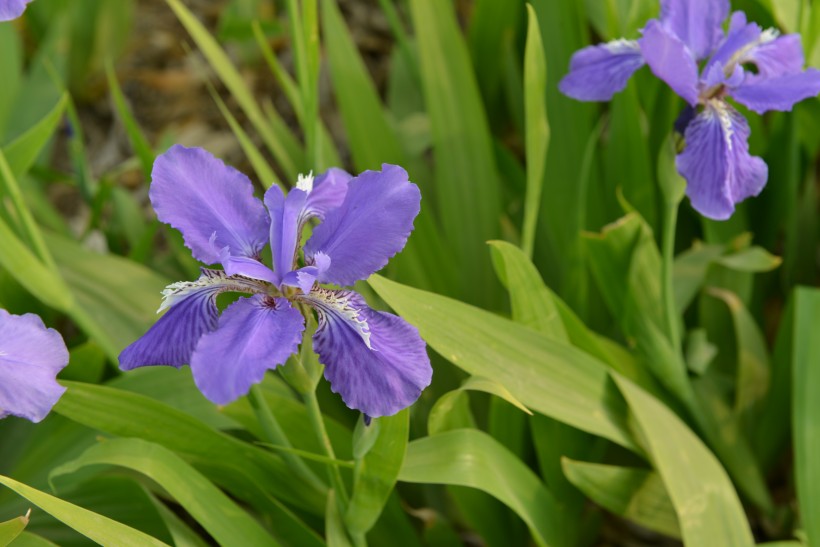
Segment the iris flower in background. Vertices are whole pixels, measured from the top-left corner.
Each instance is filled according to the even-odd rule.
[[[33,314],[13,315],[0,308],[0,418],[12,415],[28,419],[33,422],[39,422],[46,416],[66,390],[56,382],[56,375],[68,364],[69,354],[61,335],[54,329],[46,328],[39,316]]]
[[[195,259],[207,265],[222,263],[223,270],[202,268],[198,281],[174,283],[165,290],[161,310],[169,309],[146,334],[120,353],[120,367],[125,370],[148,365],[190,366],[199,391],[216,404],[226,404],[247,393],[252,385],[261,381],[266,371],[284,363],[297,349],[306,325],[302,314],[311,306],[317,313],[320,323],[312,339],[333,391],[340,394],[347,405],[371,417],[391,415],[412,404],[431,380],[432,372],[425,344],[415,328],[397,316],[371,309],[360,295],[350,290],[321,287],[320,282],[347,287],[381,269],[406,243],[420,208],[420,192],[401,167],[384,164],[381,172],[367,171],[356,177],[334,168],[316,178],[303,176],[286,196],[276,184],[265,193],[264,204],[253,196],[252,183],[246,176],[200,149],[176,145],[155,161],[149,196],[160,220],[180,230]],[[222,292],[247,293],[219,314],[215,297]],[[304,247],[302,268],[298,266],[302,228],[313,218],[320,220]],[[261,252],[270,241],[273,269],[261,262]]]
[[[25,10],[28,3],[33,0],[0,0],[0,22],[12,20],[21,16]]]
[[[760,193],[767,181],[768,168],[761,158],[750,155],[748,148],[749,126],[743,116],[727,101],[727,97],[760,114],[771,110],[788,111],[798,102],[820,94],[820,71],[812,68],[803,70],[804,58],[799,34],[780,35],[775,29],[764,30],[754,23],[748,23],[744,13],[736,12],[731,15],[726,33],[721,26],[730,11],[729,0],[661,0],[660,20],[650,20],[644,28],[640,39],[632,41],[623,39],[585,48],[575,53],[570,63],[570,71],[559,84],[560,91],[571,97],[583,101],[605,101],[626,87],[628,80],[636,70],[645,64],[689,104],[676,127],[684,134],[685,147],[676,162],[678,172],[687,180],[687,193],[694,208],[706,217],[723,221],[731,216],[737,203]],[[706,60],[700,72],[697,64]]]

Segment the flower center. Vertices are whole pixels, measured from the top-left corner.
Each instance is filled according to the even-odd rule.
[[[705,106],[712,101],[721,100],[725,97],[727,93],[727,89],[725,84],[722,83],[708,88],[701,92],[700,97],[700,103]]]

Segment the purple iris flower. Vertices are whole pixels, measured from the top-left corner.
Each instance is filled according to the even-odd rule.
[[[64,342],[59,333],[53,329],[46,328],[39,316],[33,314],[13,315],[0,308],[0,418],[12,415],[28,419],[33,422],[39,422],[46,416],[66,390],[56,382],[56,375],[68,364],[69,354]]]
[[[321,287],[319,283],[347,286],[369,277],[404,247],[420,208],[420,191],[401,167],[384,164],[381,172],[367,171],[354,178],[341,169],[331,169],[316,178],[303,176],[286,196],[275,184],[265,193],[264,204],[254,196],[251,180],[201,149],[175,146],[156,159],[149,196],[160,220],[180,230],[194,257],[207,265],[222,263],[223,270],[202,268],[198,281],[174,283],[165,290],[161,310],[169,309],[149,331],[119,355],[122,370],[151,365],[190,366],[197,386],[213,403],[226,404],[247,393],[252,385],[261,381],[266,371],[284,363],[299,347],[306,324],[303,315],[310,306],[317,312],[319,324],[312,341],[332,390],[340,394],[347,405],[371,417],[391,415],[412,404],[431,380],[432,371],[425,344],[414,327],[395,315],[371,309],[360,295],[350,290]],[[219,314],[215,296],[224,292],[247,293]],[[311,218],[319,221],[301,254],[301,232]],[[261,253],[270,241],[273,269],[261,262]]]
[[[618,40],[582,49],[575,53],[570,63],[570,71],[559,84],[560,91],[571,97],[583,101],[605,101],[626,87],[628,79],[641,66],[648,64],[653,73],[665,82],[695,110],[684,130],[685,148],[676,160],[677,170],[688,182],[687,193],[694,208],[707,217],[723,221],[731,216],[737,203],[760,193],[767,181],[768,168],[761,158],[750,155],[748,147],[749,127],[744,117],[727,102],[727,96],[759,114],[772,110],[789,111],[796,103],[820,93],[820,71],[812,68],[803,70],[804,58],[799,34],[781,35],[774,29],[765,30],[747,21],[744,12],[734,12],[730,19],[727,33],[720,26],[729,14],[729,0],[661,0],[661,19],[648,21],[639,40]],[[700,72],[697,64],[706,60]]]
[[[12,20],[21,16],[25,10],[28,3],[33,0],[0,0],[0,22]]]

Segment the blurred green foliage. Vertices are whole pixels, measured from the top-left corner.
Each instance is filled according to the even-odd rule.
[[[116,368],[118,353],[152,325],[163,286],[198,273],[178,234],[157,222],[144,200],[152,162],[178,135],[149,138],[131,107],[117,68],[143,6],[129,0],[35,0],[22,20],[0,26],[0,305],[14,313],[36,312],[65,335],[72,361],[62,375],[69,390],[46,421],[37,425],[11,418],[0,425],[0,543],[18,546],[58,544],[291,545],[536,545],[659,544],[671,537],[692,545],[819,544],[818,428],[820,300],[814,286],[820,279],[817,183],[820,107],[814,99],[793,110],[752,119],[751,150],[769,163],[769,184],[759,197],[742,203],[733,219],[719,224],[699,217],[684,200],[674,233],[666,233],[674,177],[670,131],[683,103],[644,69],[611,104],[575,103],[556,90],[574,50],[598,41],[638,36],[638,29],[659,10],[656,0],[473,0],[384,0],[359,5],[390,30],[384,74],[375,76],[345,17],[348,3],[329,0],[231,0],[208,22],[182,0],[159,3],[188,33],[174,38],[201,54],[208,68],[204,80],[261,186],[293,186],[298,173],[340,165],[355,173],[391,162],[404,166],[423,192],[422,210],[406,250],[361,290],[415,324],[430,346],[435,372],[433,384],[413,408],[365,428],[323,383],[317,392],[322,414],[273,373],[259,389],[288,443],[270,443],[269,432],[246,399],[218,409],[198,393],[187,370],[145,369],[123,375]],[[820,9],[808,0],[737,0],[732,3],[762,25],[802,34],[808,65],[820,66]],[[84,107],[107,99],[131,146],[129,159],[94,170],[84,130]],[[256,96],[247,73],[275,84],[277,100]],[[86,214],[70,217],[53,197],[68,191]],[[318,419],[327,432],[327,444],[314,437]],[[127,171],[138,176],[137,189],[122,182]],[[319,480],[307,485],[304,468]]]

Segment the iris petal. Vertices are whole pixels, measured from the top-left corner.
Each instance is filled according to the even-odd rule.
[[[31,0],[0,0],[0,22],[12,20],[21,16],[25,10],[27,5]]]
[[[734,212],[735,204],[749,197],[759,194],[765,185],[768,174],[768,168],[761,158],[750,155],[748,149],[749,126],[743,117],[724,101],[712,100],[698,116],[689,124],[685,134],[686,148],[677,158],[677,169],[687,181],[687,193],[694,208],[706,217],[718,220],[726,220]]]
[[[756,72],[747,72],[745,83],[755,83],[769,79],[802,72],[804,59],[800,36],[796,34],[779,36],[777,31],[770,29],[764,32],[759,25],[746,23],[746,16],[741,12],[734,12],[729,33],[726,39],[706,66],[704,73],[708,73],[712,66],[719,63],[730,69],[740,65],[755,64]]]
[[[223,292],[257,292],[265,289],[250,279],[227,276],[223,271],[203,269],[200,278],[194,282],[182,282],[171,285],[164,292],[164,299],[160,311],[170,308],[143,336],[124,349],[119,356],[120,369],[129,370],[142,366],[165,365],[178,367],[190,363],[192,354],[203,335],[214,330],[217,326],[218,311],[216,305],[216,296]]]
[[[282,284],[293,287],[297,287],[301,290],[303,294],[309,294],[315,282],[328,268],[330,264],[330,258],[326,255],[320,252],[314,258],[315,263],[310,265],[288,273],[282,281]]]
[[[214,264],[220,261],[220,250],[227,246],[232,256],[256,257],[267,242],[268,222],[265,210],[260,201],[254,197],[252,183],[246,176],[200,148],[190,148],[176,145],[157,158],[154,165],[149,196],[159,219],[179,230],[195,258],[206,264]]]
[[[346,196],[343,204],[328,213],[323,222],[314,229],[312,236],[305,246],[305,257],[310,262],[315,261],[318,254],[323,253],[331,259],[326,271],[320,273],[318,281],[343,285],[351,285],[384,267],[392,256],[403,249],[413,228],[413,221],[419,212],[421,196],[418,187],[409,181],[405,170],[397,166],[384,164],[381,171],[366,171],[349,182]]]
[[[253,258],[243,257],[233,257],[226,251],[222,253],[221,260],[225,273],[230,276],[238,275],[277,284],[279,280],[273,271],[260,261]]]
[[[576,52],[571,59],[569,72],[559,83],[559,91],[572,98],[583,101],[608,101],[618,92],[624,89],[633,73],[645,64],[637,41],[617,40],[609,43],[586,47]]]
[[[68,364],[69,354],[61,336],[56,330],[47,328],[39,317],[33,314],[13,315],[4,310],[0,310],[0,418],[10,414],[38,422],[44,418],[66,390],[55,381],[57,373]]]
[[[293,268],[296,250],[300,236],[300,218],[304,209],[308,194],[305,190],[294,188],[285,196],[280,188],[273,186],[266,193],[264,198],[270,217],[270,229],[269,233],[273,258],[274,271],[276,275],[276,284],[282,283],[281,281]]]
[[[415,402],[423,389],[431,383],[432,371],[425,344],[414,327],[399,317],[370,309],[361,296],[354,292],[316,289],[303,300],[312,304],[319,314],[319,326],[313,338],[313,347],[325,369],[325,377],[330,383],[332,390],[341,395],[346,405],[371,417],[392,415]]]
[[[309,293],[315,282],[318,276],[318,269],[314,266],[308,266],[290,272],[283,278],[282,285],[299,288],[303,294]]]
[[[273,298],[258,294],[248,298],[241,298],[226,309],[220,317],[217,329],[203,336],[191,359],[191,367],[196,385],[207,398],[217,404],[227,404],[247,393],[253,384],[261,382],[266,371],[284,363],[298,348],[304,328],[304,319],[299,311],[291,307],[290,303],[284,298]]]
[[[809,68],[805,72],[764,79],[757,79],[750,83],[745,83],[731,91],[731,96],[738,102],[746,106],[751,110],[761,114],[771,110],[784,111],[790,111],[797,102],[816,96],[820,93],[820,70]]]
[[[722,34],[721,26],[729,14],[730,6],[729,0],[661,0],[661,20],[664,27],[676,35],[688,48],[697,60],[702,60],[709,56],[720,41]]]
[[[744,12],[735,12],[732,16],[728,35],[706,65],[703,73],[708,73],[712,67],[718,63],[733,70],[734,66],[743,63],[749,51],[757,46],[761,40],[762,29],[758,24],[748,24]]]
[[[654,74],[665,82],[681,97],[694,107],[698,102],[698,69],[695,60],[684,43],[677,37],[666,30],[658,21],[652,20],[645,27],[643,36],[638,42],[644,58]]]
[[[323,220],[328,212],[340,206],[343,202],[346,194],[349,181],[353,179],[352,175],[339,168],[330,168],[324,173],[316,177],[312,189],[307,198],[301,220],[303,222],[309,218],[316,217]]]
[[[772,78],[789,74],[796,74],[803,70],[804,58],[800,35],[796,34],[787,34],[762,44],[750,51],[743,62],[752,62],[757,66],[759,78]]]
[[[296,188],[292,189],[286,197],[280,188],[273,186],[266,192],[264,200],[270,214],[270,238],[273,255],[275,278],[274,284],[284,283],[291,286],[303,286],[306,277],[313,269],[297,274],[292,271],[297,247],[301,236],[301,229],[306,221],[315,217],[323,220],[328,212],[340,206],[343,202],[347,192],[347,184],[353,177],[343,170],[336,168],[332,168],[314,179],[310,176],[301,178]],[[301,284],[296,278],[302,279]]]

